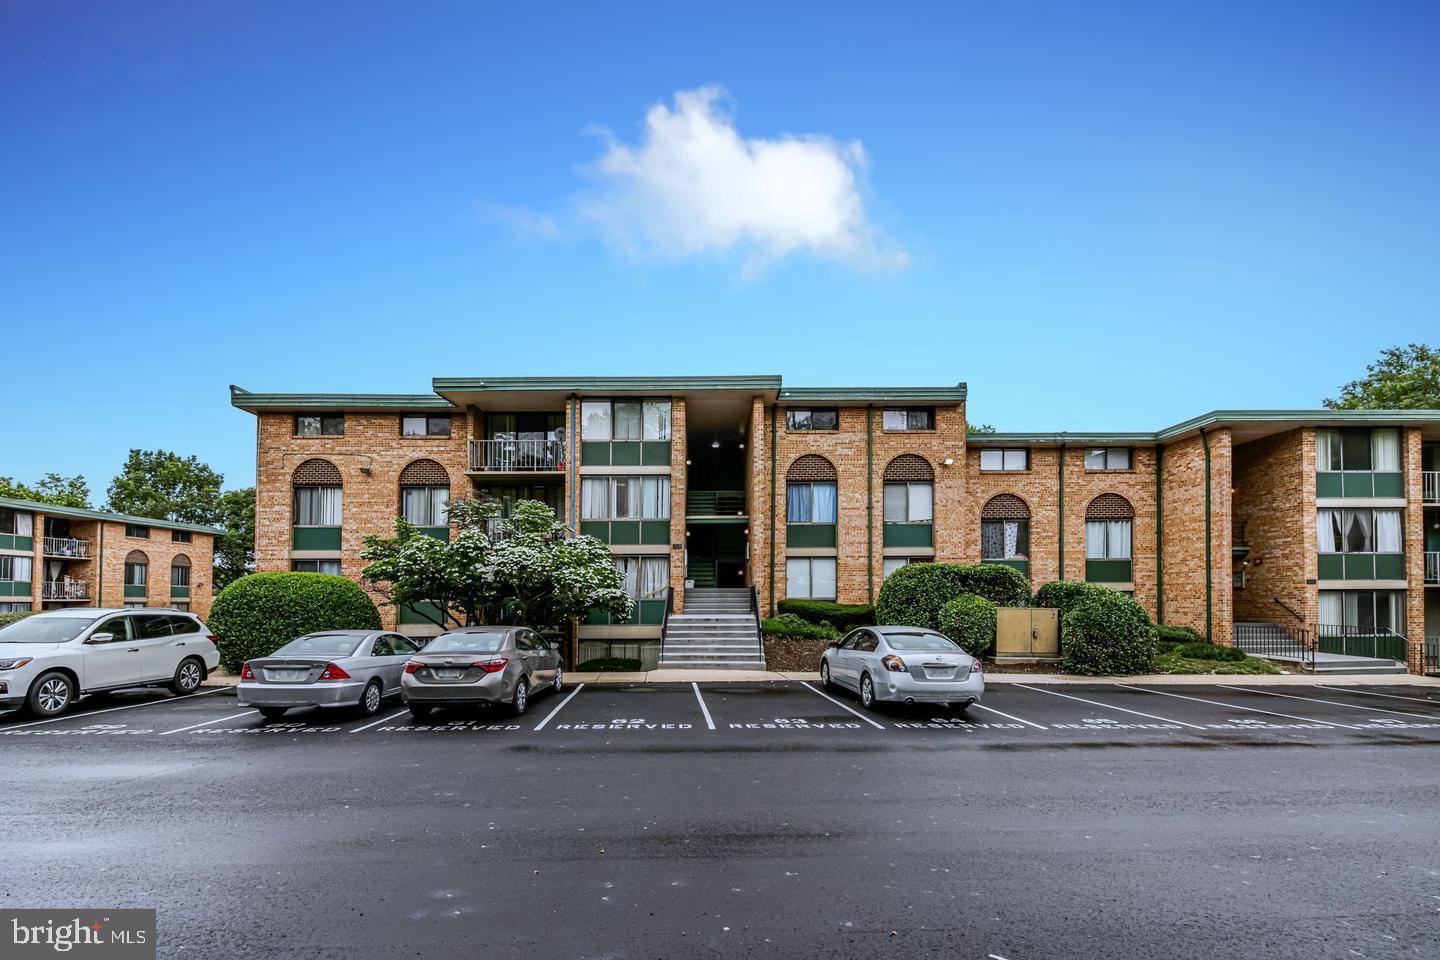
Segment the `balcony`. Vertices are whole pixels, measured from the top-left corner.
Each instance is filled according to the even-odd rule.
[[[1425,556],[1424,583],[1428,584],[1440,584],[1440,551],[1426,551]]]
[[[542,473],[563,471],[565,467],[565,450],[563,441],[554,439],[533,440],[507,439],[477,440],[471,439],[469,443],[469,472],[494,473]]]
[[[687,491],[686,513],[688,517],[715,518],[735,518],[744,519],[746,515],[746,495],[744,490],[692,490]]]
[[[1422,471],[1423,487],[1423,502],[1427,504],[1440,504],[1440,470],[1435,471]]]
[[[47,581],[42,584],[42,600],[51,601],[84,601],[89,599],[87,582],[66,579],[61,581]]]
[[[43,553],[45,557],[68,559],[89,559],[91,555],[91,546],[89,540],[76,538],[45,536],[43,540]]]

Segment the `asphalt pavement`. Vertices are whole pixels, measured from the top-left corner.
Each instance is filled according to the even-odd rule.
[[[395,703],[373,718],[308,712],[266,722],[223,689],[182,698],[149,691],[94,699],[57,721],[0,716],[0,809],[5,810],[0,900],[6,907],[156,907],[161,957],[523,957],[628,958],[688,957],[1205,958],[1440,957],[1440,697],[1426,688],[1164,686],[1128,682],[1059,687],[999,684],[967,715],[936,709],[864,711],[852,696],[797,682],[582,687],[537,698],[524,718],[483,711],[440,712],[419,723]]]

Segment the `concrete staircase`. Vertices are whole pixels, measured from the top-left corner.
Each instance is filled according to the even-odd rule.
[[[1236,622],[1234,629],[1236,646],[1255,656],[1290,665],[1303,665],[1299,654],[1291,651],[1297,642],[1289,632],[1277,624],[1261,622]],[[1391,659],[1334,654],[1316,651],[1313,655],[1313,663],[1308,664],[1315,674],[1337,675],[1408,674],[1407,665]]]
[[[766,670],[758,632],[758,623],[750,607],[750,591],[745,589],[691,588],[684,593],[683,613],[669,615],[665,628],[658,669],[733,670]]]

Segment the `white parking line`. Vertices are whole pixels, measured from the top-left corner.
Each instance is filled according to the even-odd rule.
[[[1023,684],[1014,685],[1025,689],[1078,701],[1106,709],[1113,710],[1167,723],[1171,723],[1197,730],[1205,730],[1205,727],[1182,721],[1141,712],[1097,701],[1090,700],[1067,694],[1063,694],[1048,690]]]
[[[983,710],[1037,729],[1043,730],[1047,729],[1045,726],[996,710],[979,703],[971,704],[971,709],[978,709]]]
[[[1440,700],[1425,698],[1387,694],[1342,687],[1332,687],[1317,683],[1316,688],[1358,695],[1418,702],[1440,707]]]
[[[408,712],[408,708],[398,711],[388,716],[348,731],[352,733],[357,733],[394,719]]]
[[[1258,713],[1300,721],[1350,729],[1360,729],[1352,725],[1336,722],[1296,716],[1228,703],[1141,687],[1131,684],[1116,683],[1115,686],[1131,689],[1138,689],[1144,692],[1209,704],[1226,708]]]
[[[801,685],[827,700],[833,703],[874,727],[882,730],[886,729],[883,725],[851,708],[847,705],[812,686],[807,682],[802,682]]]
[[[1221,684],[1221,688],[1240,692],[1260,694],[1331,705],[1336,705],[1352,709],[1361,710],[1434,721],[1437,717],[1380,708],[1370,707],[1334,701],[1288,694],[1277,693],[1262,689],[1233,687]]]
[[[542,730],[583,688],[585,684],[581,683],[544,718],[532,729],[536,731]]]
[[[692,685],[697,701],[698,701],[708,729],[715,730],[715,726],[701,693],[698,683],[692,681]]]
[[[252,709],[225,717],[216,718],[208,721],[166,731],[161,732],[159,735],[163,736],[198,728],[248,715],[259,713],[258,709]]]
[[[177,701],[218,692],[232,688],[226,687],[218,687],[196,693],[148,701],[144,703],[130,704],[83,713],[66,714],[61,716],[48,719],[29,722],[12,726],[0,727],[5,730],[16,729],[71,719],[81,719],[102,714]]]

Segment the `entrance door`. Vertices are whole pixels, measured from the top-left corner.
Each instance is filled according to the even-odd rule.
[[[689,525],[687,540],[687,579],[693,580],[696,587],[740,588],[745,586],[747,569],[745,527],[743,523],[720,523],[702,524]]]

